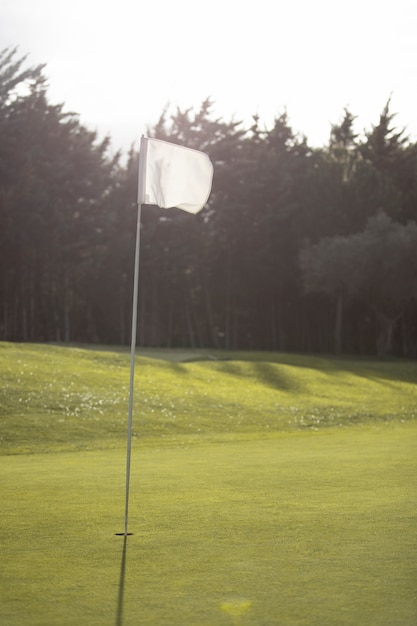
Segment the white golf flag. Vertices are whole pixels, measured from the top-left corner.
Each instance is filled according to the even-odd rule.
[[[213,175],[213,166],[207,154],[199,151],[160,140],[142,137],[141,142],[139,172],[139,204],[154,204],[162,208],[176,207],[195,214],[203,208],[207,201],[210,194]]]

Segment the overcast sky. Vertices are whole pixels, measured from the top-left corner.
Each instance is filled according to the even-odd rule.
[[[82,123],[104,135],[110,134],[115,148],[127,148],[145,132],[146,126],[154,124],[167,104],[197,108],[208,95],[215,101],[214,113],[228,121],[232,116],[249,123],[254,112],[267,125],[286,108],[293,130],[306,135],[312,145],[323,145],[327,141],[331,124],[340,120],[345,106],[358,116],[356,128],[359,132],[377,122],[383,106],[392,93],[392,111],[398,113],[397,124],[406,128],[413,139],[417,138],[417,1],[410,0],[350,0],[346,3],[335,0],[257,0],[251,3],[240,0],[214,0],[204,3],[193,0],[50,0],[0,0],[0,49],[18,45],[20,55],[28,54],[28,64],[45,63],[51,103],[65,103],[65,109],[79,113]]]

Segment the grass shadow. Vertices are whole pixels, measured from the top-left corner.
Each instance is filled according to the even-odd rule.
[[[269,351],[247,351],[214,349],[170,348],[154,348],[136,347],[136,356],[170,362],[171,368],[178,373],[188,373],[184,365],[195,362],[247,362],[269,364],[278,364],[301,368],[312,369],[328,373],[348,372],[361,377],[374,380],[399,381],[417,383],[417,365],[415,361],[402,358],[390,357],[383,359],[372,356],[317,354],[290,353]],[[87,344],[71,344],[51,343],[52,346],[94,351],[98,353],[106,352],[113,353],[122,359],[127,358],[130,348],[126,346]],[[289,389],[293,388],[283,385],[277,385],[272,379],[270,371],[263,370],[269,383],[273,388]]]
[[[121,563],[119,580],[118,599],[116,615],[116,619],[115,626],[123,626],[123,609],[124,599],[125,581],[126,567],[127,545],[127,536],[125,535],[123,539],[123,546]]]
[[[281,368],[279,363],[260,361],[251,362],[248,368],[247,364],[243,365],[237,362],[227,361],[222,361],[218,368],[225,373],[241,378],[256,379],[263,385],[270,387],[274,390],[294,392],[296,391],[301,392],[302,386],[295,377],[288,374]]]

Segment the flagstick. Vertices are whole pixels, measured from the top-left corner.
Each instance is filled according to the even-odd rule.
[[[134,271],[134,283],[133,294],[132,317],[131,342],[130,365],[130,376],[129,395],[128,418],[127,449],[126,462],[126,485],[125,506],[124,537],[133,533],[128,533],[128,520],[129,502],[130,480],[131,449],[134,388],[134,377],[137,330],[138,289],[139,275],[140,240],[141,220],[141,212],[143,195],[145,170],[146,164],[146,140],[142,135],[139,162],[138,193],[138,206],[136,236]]]
[[[168,149],[169,143],[156,140],[149,140],[164,145],[162,152],[150,168],[148,173],[152,182],[157,184],[157,188],[163,191],[163,197],[168,192],[168,198],[172,193],[171,201],[175,197],[175,202],[159,199],[159,193],[155,193],[152,184],[148,185],[147,175],[146,171],[148,159],[148,139],[142,135],[140,147],[139,162],[138,191],[138,208],[135,255],[131,345],[128,425],[126,471],[126,492],[124,533],[115,533],[120,535],[124,534],[125,538],[132,533],[128,533],[128,520],[131,450],[134,383],[134,372],[136,345],[138,296],[139,262],[141,219],[141,210],[142,204],[156,204],[161,207],[166,208],[177,206],[194,214],[203,207],[210,193],[213,167],[207,155],[172,144]],[[177,190],[178,185],[172,183],[172,172],[168,179],[169,183],[161,181],[161,170],[167,169],[167,160],[170,166],[172,161],[178,160],[180,167],[174,170],[182,183],[184,176],[184,152],[188,153],[185,162],[199,179],[197,199],[192,192],[190,199],[187,193],[184,202],[178,203]],[[177,159],[171,155],[173,148],[177,155]],[[178,150],[181,154],[181,158],[178,157]],[[196,158],[199,163],[196,169]],[[180,184],[181,194],[184,193]],[[200,162],[202,157],[205,163]]]
[[[130,477],[131,448],[134,389],[134,379],[135,357],[137,330],[138,285],[139,269],[140,235],[141,204],[138,204],[137,226],[136,239],[134,273],[134,287],[133,294],[132,317],[131,345],[130,366],[130,375],[129,396],[128,419],[127,449],[126,464],[126,486],[125,509],[124,534],[126,537],[128,534],[128,517],[129,499]]]

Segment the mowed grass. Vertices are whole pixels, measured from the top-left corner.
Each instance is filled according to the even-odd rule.
[[[402,361],[378,362],[267,354],[151,352],[159,358],[139,357],[137,367],[129,530],[134,533],[127,541],[113,533],[123,531],[128,354],[120,351],[0,344],[2,430],[0,466],[2,510],[0,526],[0,623],[6,626],[127,625],[150,624],[172,626],[368,624],[378,626],[417,624],[416,567],[417,489],[416,364]]]
[[[238,353],[153,350],[138,356],[136,365],[134,437],[143,440],[178,442],[194,439],[203,440],[259,434],[365,423],[415,420],[417,416],[417,362],[336,359],[269,353]],[[57,450],[111,448],[125,440],[129,381],[129,353],[121,350],[96,350],[38,345],[0,343],[0,452],[11,454]]]

